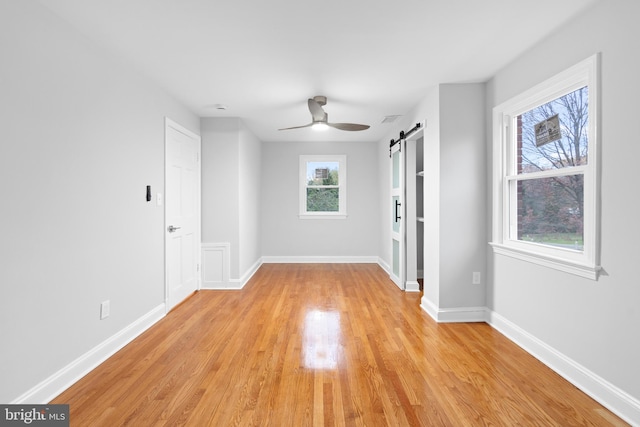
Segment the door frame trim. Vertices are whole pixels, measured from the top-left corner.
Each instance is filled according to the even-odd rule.
[[[202,157],[201,153],[202,149],[202,145],[201,136],[191,131],[168,117],[165,117],[164,136],[164,194],[163,213],[164,217],[163,222],[164,267],[164,294],[165,310],[167,314],[172,308],[169,304],[168,262],[167,255],[167,235],[166,231],[168,226],[167,219],[166,191],[167,187],[167,171],[168,163],[167,147],[168,129],[171,128],[188,136],[196,140],[198,145],[197,184],[198,187],[196,193],[197,198],[196,205],[197,218],[196,221],[196,244],[195,253],[197,258],[195,275],[196,279],[196,291],[200,290],[202,285],[201,271],[202,259],[201,261],[202,227],[201,222],[202,218],[201,205],[201,199],[202,177],[201,171],[202,167],[201,161]]]

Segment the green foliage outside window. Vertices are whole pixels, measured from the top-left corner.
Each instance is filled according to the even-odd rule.
[[[339,188],[307,188],[307,212],[339,212]]]
[[[301,174],[300,191],[300,208],[301,216],[308,214],[313,218],[324,218],[323,214],[327,214],[327,217],[336,218],[346,215],[346,156],[330,155],[325,156],[315,155],[300,156],[300,170]]]

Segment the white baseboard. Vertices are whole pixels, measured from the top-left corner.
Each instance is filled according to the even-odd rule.
[[[263,263],[378,263],[379,259],[377,256],[263,256],[262,259]]]
[[[137,337],[165,316],[166,308],[164,303],[158,306],[117,333],[95,347],[12,401],[11,404],[45,404],[49,402],[80,379]]]
[[[405,292],[420,292],[420,287],[419,282],[415,281],[405,281]],[[376,262],[387,274],[391,275],[391,268],[382,258],[378,258]],[[418,277],[423,277],[419,272]]]
[[[640,426],[640,401],[636,399],[578,363],[522,329],[497,313],[487,310],[487,323],[567,380],[624,420],[634,426]]]
[[[253,276],[259,268],[263,263],[261,258],[255,262],[243,276],[239,279],[233,279],[226,277],[220,281],[211,281],[205,282],[205,286],[200,289],[205,290],[239,290],[243,288]]]
[[[468,307],[446,308],[440,308],[436,306],[430,301],[423,297],[421,301],[420,307],[432,317],[437,323],[454,323],[477,322],[485,322],[487,310],[485,307]]]
[[[243,288],[244,284],[240,279],[229,279],[224,282],[216,284],[215,286],[210,286],[204,287],[200,290],[206,291],[213,290],[239,290]]]
[[[387,274],[391,274],[391,269],[390,265],[385,262],[382,258],[378,258],[377,260],[377,264],[386,271]]]
[[[235,290],[239,290],[243,288],[253,276],[262,264],[263,263],[262,259],[258,259],[240,279],[229,279],[226,286],[222,288],[218,287],[213,289]]]
[[[418,292],[420,291],[420,287],[419,282],[415,281],[406,281],[405,286],[405,291],[408,292]]]
[[[259,258],[249,269],[242,277],[239,282],[243,285],[240,287],[244,287],[249,281],[257,271],[263,263],[263,262],[262,258]]]
[[[438,323],[457,322],[485,322],[500,332],[513,342],[533,356],[615,414],[632,425],[640,427],[640,401],[636,399],[578,363],[527,332],[500,315],[484,307],[467,307],[448,309],[440,309],[432,302],[423,297],[421,303],[421,308],[431,316]]]
[[[425,298],[425,296],[424,295],[421,299],[421,303],[420,305],[421,309],[427,313],[434,321],[438,322],[438,318],[437,314],[438,310],[437,306],[433,303]]]

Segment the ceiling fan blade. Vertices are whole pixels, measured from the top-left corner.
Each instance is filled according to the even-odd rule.
[[[291,127],[286,128],[278,129],[279,131],[283,130],[287,130],[303,128],[309,127],[313,125],[313,123],[309,123],[309,124],[301,126]]]
[[[308,99],[308,107],[312,117],[312,123],[306,125],[279,129],[280,130],[286,130],[310,127],[317,124],[325,124],[336,129],[346,131],[360,131],[368,129],[371,126],[367,125],[350,123],[328,123],[328,115],[322,107],[326,104],[327,99],[323,96],[316,96],[316,97]]]
[[[360,131],[368,129],[371,126],[367,125],[348,123],[327,123],[328,126],[341,130],[346,131]]]
[[[310,98],[309,100],[308,98],[308,107],[311,113],[314,122],[322,121],[326,121],[326,114],[321,105],[315,100]]]

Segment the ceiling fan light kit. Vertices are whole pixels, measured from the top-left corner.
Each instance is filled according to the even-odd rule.
[[[319,132],[325,131],[329,129],[329,126],[325,123],[320,122],[316,122],[312,124],[311,128],[315,131],[321,131]]]
[[[308,99],[308,107],[312,117],[312,122],[306,125],[279,129],[280,130],[289,130],[310,127],[315,130],[327,130],[329,127],[345,131],[360,131],[368,129],[371,126],[367,125],[350,123],[332,123],[328,122],[328,115],[322,107],[326,105],[327,99],[325,96],[316,96],[313,98]]]

